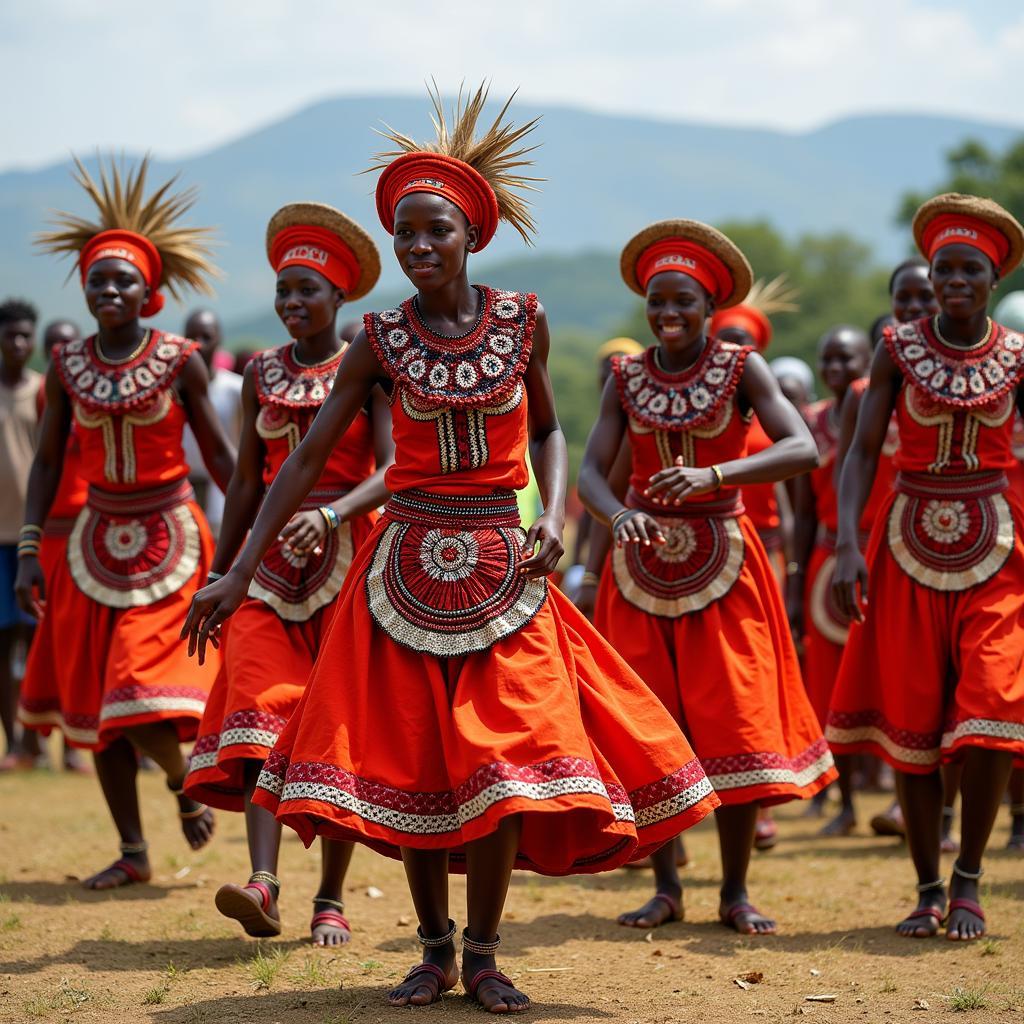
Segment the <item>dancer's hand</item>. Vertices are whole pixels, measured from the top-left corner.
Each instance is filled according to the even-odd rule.
[[[15,582],[15,592],[18,604],[23,611],[37,620],[42,618],[45,608],[45,579],[39,559],[34,556],[26,555],[19,558]]]
[[[296,513],[281,531],[278,538],[285,546],[298,555],[304,555],[311,551],[318,554],[327,531],[327,524],[324,516],[317,508]]]
[[[865,558],[857,547],[850,548],[839,547],[836,551],[836,558],[832,582],[832,592],[834,601],[840,613],[848,619],[859,623],[864,621],[866,607],[868,603],[868,568]]]
[[[198,650],[198,661],[201,666],[205,663],[207,641],[216,649],[220,647],[220,632],[223,624],[245,599],[250,581],[242,573],[232,570],[220,579],[200,589],[194,596],[179,639],[188,638],[188,656],[193,657]]]
[[[613,538],[617,547],[621,547],[625,544],[637,543],[647,545],[654,544],[666,544],[666,539],[656,519],[639,509],[631,509],[616,520]]]
[[[523,547],[523,558],[517,565],[518,572],[528,578],[537,578],[549,575],[555,570],[564,552],[562,536],[562,524],[553,517],[546,514],[536,520],[528,531]]]
[[[698,468],[685,466],[681,457],[677,457],[673,466],[660,470],[649,478],[645,496],[657,503],[668,506],[677,506],[682,504],[685,500],[715,491],[720,487],[718,475],[709,467]]]

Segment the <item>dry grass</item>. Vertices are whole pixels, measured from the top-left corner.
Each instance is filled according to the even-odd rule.
[[[517,873],[511,887],[499,962],[536,1001],[529,1022],[652,1024],[789,1021],[795,1014],[832,1022],[923,1021],[958,1011],[981,1023],[1022,1019],[1024,990],[1018,966],[1024,961],[1024,857],[1004,852],[1008,816],[1001,812],[982,892],[991,934],[974,945],[898,939],[891,927],[914,903],[913,876],[904,848],[862,833],[848,839],[819,839],[798,805],[779,810],[782,839],[776,851],[754,857],[750,898],[780,920],[780,936],[759,940],[740,937],[717,924],[717,850],[713,828],[701,827],[687,837],[694,864],[684,872],[687,921],[648,933],[616,927],[614,916],[648,898],[649,876],[626,872],[557,880]],[[220,814],[215,842],[196,856],[186,850],[168,797],[158,776],[143,776],[144,812],[157,873],[152,884],[108,893],[87,893],[66,875],[84,876],[115,858],[117,848],[95,781],[86,778],[43,774],[0,777],[0,848],[4,853],[0,903],[0,1024],[71,1020],[78,1024],[363,1024],[406,1020],[385,1004],[384,995],[419,957],[414,918],[401,866],[360,848],[355,855],[345,891],[354,940],[341,948],[315,949],[309,944],[310,899],[318,885],[319,857],[287,834],[282,849],[284,935],[278,941],[254,943],[216,913],[212,900],[217,885],[249,874],[241,816]],[[479,1024],[481,1017],[460,994],[452,994],[442,1006],[415,1013],[418,1020]],[[465,880],[452,879],[452,917],[465,923]],[[886,801],[876,797],[862,800],[864,821]],[[742,990],[733,979],[758,973],[764,978]],[[835,1003],[807,1003],[807,995],[836,994]],[[371,884],[385,893],[379,900],[366,898]]]

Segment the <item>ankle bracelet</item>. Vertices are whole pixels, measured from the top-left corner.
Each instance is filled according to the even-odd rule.
[[[143,854],[148,851],[148,842],[142,841],[138,843],[119,843],[120,852],[124,855],[134,855]]]
[[[421,926],[418,926],[416,932],[418,940],[423,947],[428,948],[438,948],[444,946],[453,941],[457,929],[454,920],[449,919],[449,930],[443,936],[428,937],[424,935]]]
[[[343,901],[339,900],[335,900],[331,898],[315,896],[312,900],[313,904],[324,904],[333,907],[343,914],[345,909],[345,905]]]
[[[277,876],[268,871],[256,871],[249,878],[249,883],[261,883],[273,888],[275,899],[279,896],[281,888],[281,883]]]
[[[959,865],[959,861],[954,861],[952,868],[953,872],[960,877],[972,881],[978,881],[984,875],[984,870],[980,868],[977,872],[969,872],[965,870]]]
[[[468,934],[468,930],[463,930],[462,937],[462,943],[463,949],[472,953],[482,956],[490,956],[494,955],[500,946],[501,942],[500,935],[497,935],[493,941],[489,942],[479,942],[471,938]]]
[[[916,890],[918,893],[922,893],[937,889],[944,888],[945,882],[943,878],[939,878],[931,882],[923,883],[916,885]]]

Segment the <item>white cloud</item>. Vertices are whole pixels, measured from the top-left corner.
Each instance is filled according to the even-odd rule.
[[[111,145],[168,154],[195,152],[258,127],[318,98],[344,93],[417,93],[432,74],[446,90],[487,75],[501,93],[520,84],[525,100],[567,103],[610,111],[798,130],[861,111],[926,111],[1024,123],[1013,72],[1024,56],[1024,13],[1014,0],[988,0],[984,15],[944,0],[864,0],[848,5],[825,0],[706,0],[702,3],[604,0],[437,0],[428,7],[416,0],[361,5],[315,0],[285,6],[276,0],[177,0],[176,4],[99,7],[70,0],[5,4],[0,15],[0,69],[5,147],[0,166],[30,165],[63,156],[69,150]]]

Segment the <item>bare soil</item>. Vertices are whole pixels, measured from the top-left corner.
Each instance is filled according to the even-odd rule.
[[[574,1022],[775,1021],[801,1016],[822,1021],[921,1021],[960,1012],[979,1022],[1022,1019],[1024,1007],[1024,856],[1005,851],[1009,812],[1002,810],[982,888],[991,935],[975,945],[899,939],[891,927],[914,904],[913,874],[904,849],[896,840],[869,837],[865,822],[887,799],[877,795],[860,799],[863,826],[853,838],[821,840],[799,804],[780,809],[782,839],[775,851],[754,856],[750,894],[761,909],[779,917],[781,935],[757,940],[738,936],[717,923],[717,844],[713,827],[702,826],[686,836],[693,863],[685,872],[687,921],[647,933],[618,927],[615,915],[641,904],[651,892],[647,873],[619,871],[607,875],[557,880],[516,873],[511,889],[499,963],[535,1001],[525,1020]],[[116,858],[116,846],[95,779],[45,773],[0,776],[0,1021],[153,1022],[157,1024],[332,1024],[413,1019],[480,1020],[480,1013],[458,991],[426,1010],[392,1010],[383,1002],[386,991],[418,958],[412,911],[401,866],[359,848],[345,889],[354,940],[338,952],[311,948],[307,929],[320,858],[287,833],[282,853],[284,935],[275,941],[249,941],[215,911],[212,894],[222,881],[243,881],[248,873],[242,816],[221,813],[213,845],[192,855],[181,837],[171,799],[155,774],[142,777],[154,882],[105,894],[84,892],[76,881]],[[452,878],[452,917],[464,921],[464,880]],[[807,1001],[809,996],[834,996],[831,1002]]]

